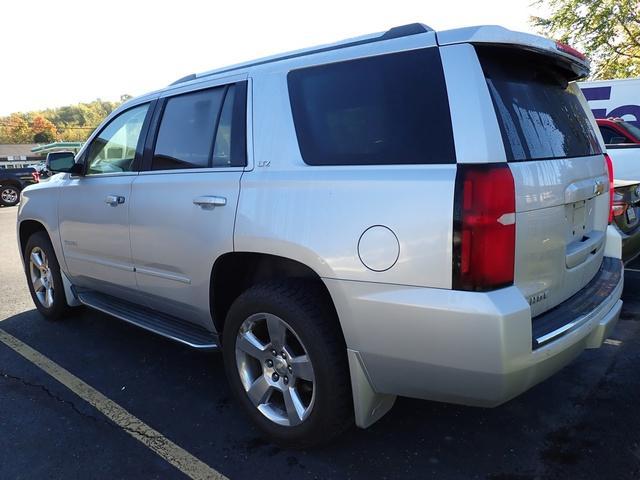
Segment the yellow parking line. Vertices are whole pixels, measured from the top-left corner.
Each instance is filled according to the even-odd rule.
[[[0,341],[51,376],[95,408],[121,428],[192,479],[228,480],[226,477],[195,457],[131,414],[123,408],[45,356],[6,332],[0,328]]]

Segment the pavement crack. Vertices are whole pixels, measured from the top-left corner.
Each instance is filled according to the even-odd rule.
[[[22,378],[5,372],[0,369],[0,377],[22,383],[24,385],[28,387],[38,389],[42,391],[51,398],[70,407],[73,411],[83,417],[91,419],[97,422],[108,423],[79,409],[74,402],[63,398],[54,393],[45,386],[41,384],[30,382]]]
[[[147,429],[123,424],[118,425],[106,417],[100,418],[80,410],[73,401],[65,399],[56,394],[44,385],[38,383],[34,383],[19,377],[0,370],[0,378],[18,382],[28,387],[40,390],[52,399],[69,407],[77,414],[81,416],[92,420],[98,423],[106,425],[118,430],[123,430],[135,436],[145,438],[161,447],[167,440],[160,434],[148,431]]]

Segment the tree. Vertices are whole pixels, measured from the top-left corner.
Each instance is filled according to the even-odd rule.
[[[75,104],[68,106],[25,113],[16,113],[0,118],[0,144],[15,143],[49,143],[57,140],[70,141],[85,141],[91,133],[102,121],[108,115],[122,102],[112,102],[98,99],[92,102]],[[122,99],[130,97],[123,94]]]
[[[592,60],[592,78],[604,79],[640,76],[640,2],[636,0],[538,0],[533,4],[549,11],[549,15],[544,17],[532,16],[530,21],[542,34],[569,44],[581,50]]]
[[[33,134],[33,141],[36,143],[50,143],[56,141],[58,134],[57,130],[54,124],[50,121],[43,117],[39,115],[34,118],[31,127]]]
[[[15,113],[7,117],[5,117],[0,120],[0,124],[2,131],[0,136],[4,143],[13,143],[17,144],[22,143],[31,143],[33,134],[27,120],[23,114]]]

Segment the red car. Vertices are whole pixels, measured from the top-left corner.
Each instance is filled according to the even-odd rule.
[[[606,145],[617,144],[640,144],[640,128],[637,127],[626,121],[621,118],[609,118],[605,119],[595,119],[598,125]]]

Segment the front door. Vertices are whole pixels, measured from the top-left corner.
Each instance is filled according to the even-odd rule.
[[[143,141],[143,129],[150,104],[142,104],[127,110],[114,117],[88,145],[85,156],[85,175],[71,175],[60,190],[59,209],[60,232],[66,265],[75,286],[92,289],[132,300],[136,294],[136,280],[131,255],[129,228],[129,211],[132,183],[137,175]]]
[[[130,213],[132,257],[135,265],[138,288],[150,307],[201,325],[208,329],[212,328],[209,287],[213,263],[221,254],[233,251],[233,228],[242,172],[246,159],[245,123],[246,119],[246,83],[240,82],[171,96],[161,101],[158,110],[163,112],[149,140],[144,169],[133,183]]]

